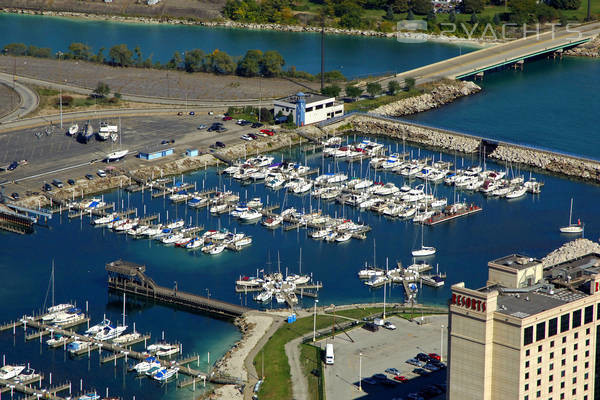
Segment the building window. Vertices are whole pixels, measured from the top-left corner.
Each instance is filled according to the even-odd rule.
[[[561,361],[561,366],[565,366],[566,365],[566,361],[567,360],[563,359]]]
[[[524,329],[524,345],[528,345],[532,343],[533,341],[533,326],[531,326]]]
[[[529,389],[529,385],[527,384],[525,384],[524,389],[526,391],[530,390]]]
[[[573,373],[576,373],[577,371],[577,366],[574,366],[573,369]]]
[[[561,393],[560,398],[562,400],[566,399],[565,398],[564,393]]]
[[[576,390],[574,387],[572,390],[572,395],[576,395]]]
[[[553,380],[553,375],[551,375],[553,374],[549,375],[549,381],[552,382]]]
[[[590,339],[586,339],[585,344],[585,346],[589,346],[590,344]]]
[[[541,367],[540,369],[539,367],[537,370],[537,375],[541,375],[542,371]]]
[[[549,365],[549,370],[553,370],[553,365],[555,364],[551,363]]]
[[[574,350],[577,350],[578,349],[578,345],[576,342],[574,345]]]
[[[537,362],[539,365],[542,361],[542,357],[540,355],[537,360]]]
[[[541,386],[541,379],[538,379],[537,381],[537,385],[538,387]]]
[[[576,362],[577,360],[577,355],[574,355],[573,357],[573,361]]]
[[[581,310],[575,310],[577,311],[573,311],[572,329],[573,328],[575,328],[581,326],[581,314],[582,314]]]
[[[525,368],[529,368],[529,361],[526,361],[525,364]]]
[[[553,388],[551,385],[548,390],[549,393],[552,393],[553,389]]]
[[[316,110],[323,109],[323,105],[321,103],[320,105],[316,105],[315,108]]]
[[[596,319],[599,320],[600,320],[600,303],[598,303],[596,308],[597,314]]]
[[[539,345],[538,348],[538,352],[541,352],[543,350],[543,346],[541,345]]]
[[[578,332],[575,332],[574,335],[574,339],[578,339]]]
[[[562,342],[563,344],[566,343],[566,336],[562,338]]]
[[[326,104],[326,106],[327,108],[335,106],[334,105],[334,103],[332,102],[330,102]]]
[[[561,353],[563,355],[567,354],[566,353],[566,348],[562,348]]]
[[[536,341],[539,341],[545,339],[545,322],[541,322],[536,325]]]
[[[589,305],[591,306],[587,306],[584,311],[584,324],[587,324],[592,322],[593,320],[593,305]]]
[[[553,348],[555,343],[553,339],[550,343],[550,347]]]
[[[586,328],[586,335],[589,335],[590,333],[590,328]]]
[[[523,379],[527,380],[529,377],[529,372],[526,372],[525,374],[525,378]]]
[[[587,380],[589,378],[589,374],[587,371],[584,375],[584,379]]]
[[[573,385],[576,384],[577,380],[577,378],[575,377],[573,378],[572,379],[572,383]],[[574,392],[573,394],[575,394]]]
[[[551,352],[549,357],[551,358],[549,359],[553,359],[554,357],[554,352]]]
[[[530,349],[527,349],[525,353],[526,357],[529,357],[530,355]]]
[[[553,318],[548,321],[548,337],[550,337],[556,335],[557,333],[558,318]]]
[[[565,377],[565,371],[563,371],[565,370],[561,371],[561,377]],[[562,384],[564,385],[564,381]]]
[[[308,107],[307,109],[306,107],[306,112],[310,112],[313,111],[313,107]]]
[[[538,398],[541,397],[541,391],[537,391],[536,393],[536,397]]]
[[[561,316],[560,327],[560,331],[561,333],[565,332],[569,330],[569,314],[565,314]]]
[[[587,360],[584,365],[584,368],[587,369],[589,368],[589,363]]]

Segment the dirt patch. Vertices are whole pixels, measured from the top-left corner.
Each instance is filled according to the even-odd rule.
[[[16,64],[16,74],[51,82],[64,83],[89,89],[94,89],[99,81],[107,83],[113,92],[131,95],[194,100],[207,100],[222,101],[226,99],[233,100],[258,99],[262,93],[262,99],[282,97],[308,88],[318,90],[319,82],[303,82],[299,84],[283,78],[247,78],[235,76],[222,76],[206,73],[193,73],[137,68],[120,68],[86,62],[22,57],[16,57],[0,56],[0,72],[13,73]]]
[[[20,101],[20,97],[13,89],[9,87],[4,84],[0,83],[0,117],[8,114],[14,110],[19,107]]]

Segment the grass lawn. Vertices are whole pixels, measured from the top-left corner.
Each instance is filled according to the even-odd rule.
[[[303,372],[307,378],[308,388],[308,399],[325,399],[324,391],[324,387],[323,372],[322,354],[320,348],[307,343],[300,345],[300,356]],[[313,371],[318,372],[314,375]]]
[[[562,11],[569,20],[574,20],[583,21],[587,16],[587,0],[582,0],[580,7],[576,10],[568,10]],[[600,15],[600,0],[591,0],[591,13],[592,17]]]
[[[401,100],[407,98],[417,96],[423,93],[419,90],[406,91],[408,92],[402,91],[394,96],[386,95],[378,97],[371,99],[367,99],[359,100],[355,102],[351,103],[347,103],[344,107],[346,112],[355,111],[367,111],[372,110],[380,106]]]
[[[383,307],[366,307],[364,308],[356,308],[336,311],[336,315],[343,316],[360,320],[363,318],[375,315],[379,315],[383,313]],[[403,308],[399,310],[391,307],[386,307],[386,316],[396,315],[402,318],[409,319],[411,318],[411,313],[409,309]],[[420,316],[423,310],[424,315],[430,315],[438,313],[443,314],[447,312],[444,308],[439,308],[439,313],[433,308],[422,309],[415,307],[413,316]]]

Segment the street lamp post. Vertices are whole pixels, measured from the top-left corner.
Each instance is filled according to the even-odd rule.
[[[359,390],[362,391],[362,352],[360,352],[359,355]]]
[[[443,335],[444,325],[441,325],[440,340],[440,361],[444,362],[443,361]]]
[[[318,301],[318,299],[315,299],[314,306],[313,326],[313,342],[315,342],[316,338],[316,309]]]

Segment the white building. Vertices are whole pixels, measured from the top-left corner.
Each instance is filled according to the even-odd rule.
[[[343,115],[344,109],[343,103],[335,101],[335,97],[329,97],[311,93],[305,94],[301,92],[294,95],[274,101],[274,115],[276,116],[281,112],[284,116],[292,115],[294,123],[298,126],[320,122],[331,118]]]

